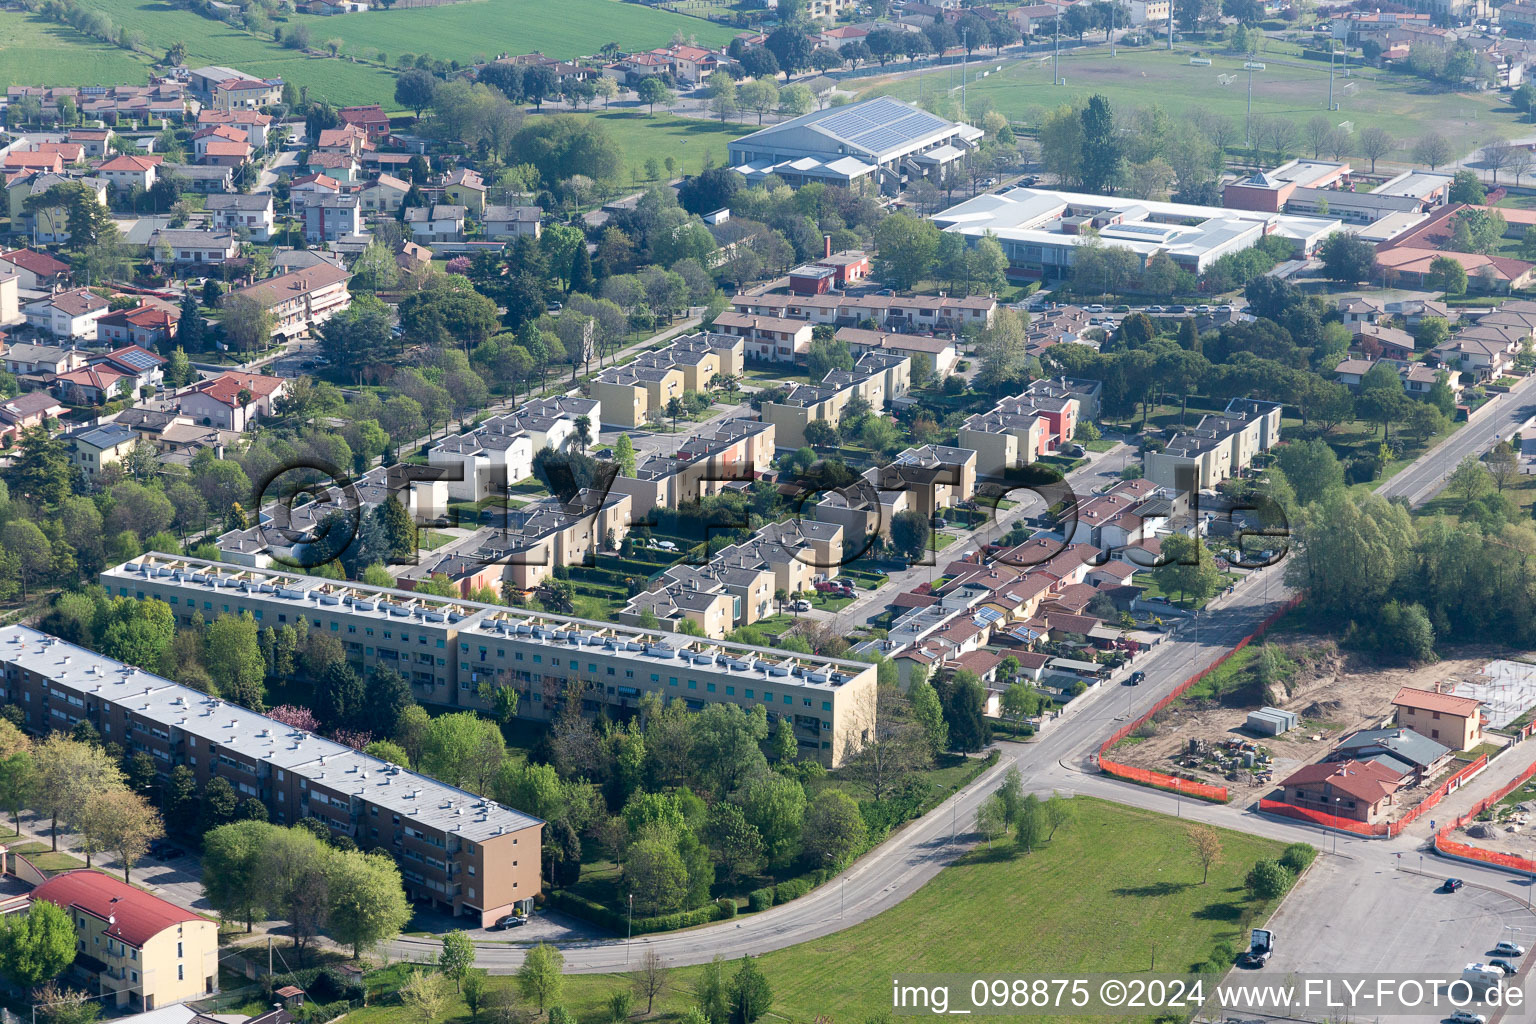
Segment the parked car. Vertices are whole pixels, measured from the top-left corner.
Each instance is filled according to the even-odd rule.
[[[1201,313],[1209,313],[1211,310],[1211,306],[1204,304],[1196,306],[1196,312]]]
[[[1517,969],[1509,961],[1502,959],[1493,959],[1489,961],[1489,966],[1499,969],[1507,976],[1511,976],[1518,973]]]
[[[1161,305],[1150,305],[1146,307],[1146,312],[1150,314],[1161,313],[1165,310]]]
[[[1487,1018],[1483,1015],[1464,1010],[1457,1010],[1447,1018],[1453,1024],[1487,1024]]]
[[[1182,305],[1173,305],[1168,307],[1167,312],[1175,314],[1182,314],[1188,311],[1186,306]]]
[[[1454,892],[1463,887],[1464,883],[1460,878],[1451,877],[1446,879],[1442,887],[1445,892]]]
[[[1113,306],[1111,312],[1121,314],[1130,312],[1130,306],[1123,304]]]
[[[515,914],[509,914],[500,919],[492,926],[494,930],[503,930],[521,926],[527,923],[527,917]]]
[[[1526,951],[1525,947],[1513,942],[1505,941],[1500,941],[1493,948],[1493,953],[1505,956],[1519,956],[1524,955]]]
[[[561,312],[563,309],[563,303],[556,301],[548,303],[546,308],[547,312],[552,314]]]
[[[1105,307],[1101,304],[1093,304],[1086,307],[1086,311],[1090,313],[1102,313],[1105,311]]]
[[[1234,312],[1234,307],[1229,304],[1223,304],[1217,307],[1217,312],[1228,313]]]
[[[804,599],[795,601],[792,605],[792,610],[799,612],[807,612],[813,609],[810,602]]]

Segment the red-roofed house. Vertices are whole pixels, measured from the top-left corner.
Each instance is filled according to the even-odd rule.
[[[194,422],[227,430],[244,431],[259,418],[272,415],[272,403],[286,392],[287,383],[285,379],[244,372],[231,371],[193,385],[180,395],[178,407],[181,413],[191,417]]]
[[[25,393],[9,399],[0,400],[0,437],[19,435],[23,431],[63,415],[68,410],[46,391],[38,390]]]
[[[1393,700],[1398,725],[1457,750],[1468,750],[1481,744],[1482,702],[1477,699],[1403,686]]]
[[[138,306],[110,312],[97,321],[97,336],[99,340],[115,344],[133,345],[151,349],[175,339],[179,317],[179,311],[142,303]]]
[[[3,166],[6,171],[39,171],[60,173],[64,170],[65,162],[61,154],[54,152],[29,151],[8,153],[5,157]]]
[[[19,287],[35,290],[46,291],[67,280],[70,270],[69,265],[46,254],[27,249],[16,249],[8,251],[0,251],[0,272],[7,271],[17,274]]]
[[[1332,763],[1316,763],[1303,768],[1281,782],[1285,801],[1295,806],[1367,823],[1374,823],[1385,818],[1403,779],[1398,773],[1374,761],[1344,761]]]
[[[101,363],[61,374],[54,381],[61,399],[76,405],[98,405],[121,396],[122,381],[127,380],[132,388],[132,376],[106,363]]]
[[[72,969],[87,976],[88,990],[103,993],[109,1005],[147,1011],[218,992],[217,924],[105,873],[81,868],[59,874],[31,891],[31,899],[51,902],[67,911],[76,932],[78,953]]]
[[[121,154],[100,164],[97,169],[97,173],[106,179],[115,189],[124,190],[136,185],[146,190],[154,184],[158,167],[162,160],[159,156]]]
[[[379,104],[342,107],[337,113],[341,121],[346,124],[356,125],[364,129],[371,140],[380,138],[389,134],[389,121]]]

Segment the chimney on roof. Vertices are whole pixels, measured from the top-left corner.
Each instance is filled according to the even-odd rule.
[[[832,244],[832,239],[830,234],[824,234],[824,258],[829,258],[833,255]]]

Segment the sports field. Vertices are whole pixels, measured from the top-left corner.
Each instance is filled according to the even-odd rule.
[[[1067,85],[1053,88],[1050,55],[1006,62],[999,73],[997,60],[973,62],[966,97],[987,97],[1005,116],[1033,123],[1048,109],[1094,93],[1104,94],[1117,110],[1159,104],[1173,116],[1200,110],[1242,121],[1246,111],[1248,74],[1239,55],[1212,55],[1210,66],[1191,66],[1189,52],[1121,48],[1113,59],[1106,47],[1061,54],[1060,73]],[[1335,77],[1334,98],[1342,107],[1332,115],[1336,122],[1352,121],[1355,132],[1374,123],[1407,142],[1433,130],[1443,135],[1458,154],[1465,154],[1492,138],[1532,134],[1532,126],[1517,124],[1515,113],[1497,93],[1454,93],[1435,91],[1417,78],[1370,69],[1354,74],[1349,78]],[[1253,114],[1289,117],[1299,125],[1327,111],[1329,77],[1327,65],[1290,56],[1259,55],[1265,69],[1253,73]],[[958,87],[958,71],[947,68],[907,78],[874,80],[863,94],[886,93],[914,101]],[[1231,84],[1221,85],[1221,76],[1228,76]]]

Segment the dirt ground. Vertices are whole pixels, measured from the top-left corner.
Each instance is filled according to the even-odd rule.
[[[1382,667],[1362,655],[1340,652],[1330,642],[1295,639],[1277,645],[1298,664],[1285,689],[1272,685],[1264,700],[1257,682],[1225,693],[1220,698],[1178,702],[1164,712],[1153,736],[1117,748],[1117,758],[1138,767],[1180,773],[1256,795],[1305,765],[1320,760],[1340,738],[1358,730],[1377,727],[1392,718],[1391,700],[1403,685],[1430,690],[1437,683],[1476,672],[1491,659],[1509,656],[1505,650],[1462,646],[1447,651],[1441,661],[1420,667]],[[1199,765],[1200,756],[1188,754],[1191,739],[1215,748],[1228,741],[1241,741],[1256,746],[1260,769],[1266,754],[1271,759],[1269,777],[1251,771],[1224,771],[1213,765]],[[1257,736],[1243,729],[1249,711],[1268,705],[1297,713],[1302,719],[1300,727],[1280,737]],[[1222,751],[1226,757],[1240,757],[1240,751]],[[1536,834],[1536,813],[1531,813],[1532,831]],[[1416,803],[1410,791],[1405,807]]]

